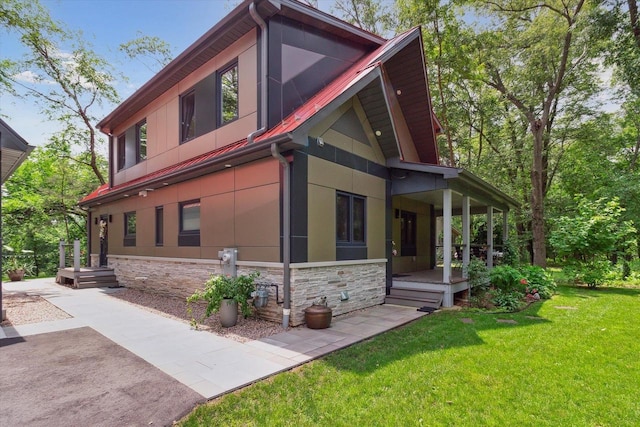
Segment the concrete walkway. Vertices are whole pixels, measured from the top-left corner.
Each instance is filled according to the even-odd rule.
[[[305,327],[298,327],[263,339],[242,343],[220,337],[209,332],[192,330],[187,323],[160,316],[107,295],[117,289],[100,288],[76,290],[57,285],[52,279],[40,279],[23,282],[1,284],[6,292],[17,291],[38,294],[73,317],[69,319],[0,328],[0,339],[58,331],[88,326],[160,369],[206,398],[211,399],[350,345],[412,321],[427,314],[412,308],[389,305],[376,306],[351,316],[334,318],[330,328],[322,330],[312,330]]]

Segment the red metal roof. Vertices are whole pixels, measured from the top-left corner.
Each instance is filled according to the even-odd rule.
[[[247,145],[247,138],[204,154],[157,171],[116,186],[109,188],[107,184],[103,184],[94,191],[82,199],[80,203],[85,203],[94,199],[125,188],[134,187],[177,172],[202,164],[212,159],[241,148]]]

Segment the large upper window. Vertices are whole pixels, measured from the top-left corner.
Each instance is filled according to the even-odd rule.
[[[195,111],[195,89],[181,96],[181,141],[184,142],[189,140],[195,137],[196,118]]]
[[[124,214],[124,239],[123,246],[136,246],[136,212],[128,212]]]
[[[238,64],[236,62],[219,71],[219,86],[218,93],[220,94],[219,115],[219,124],[223,125],[232,121],[238,118]]]
[[[146,118],[134,125],[130,127],[124,132],[117,137],[116,151],[117,171],[131,167],[147,159],[147,148],[148,144],[147,135],[147,121]]]
[[[126,149],[126,141],[125,134],[122,134],[117,137],[117,169],[118,171],[124,168],[126,159],[125,155]]]
[[[337,192],[336,197],[336,239],[338,244],[359,244],[361,245],[365,243],[365,212],[366,198],[348,193]]]
[[[147,159],[147,123],[146,119],[136,125],[136,131],[137,153],[137,162]]]
[[[200,246],[200,200],[190,200],[192,201],[181,202],[179,205],[179,222],[180,226],[179,231],[179,246]]]

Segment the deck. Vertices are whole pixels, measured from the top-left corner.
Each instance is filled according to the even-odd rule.
[[[443,283],[442,267],[433,269],[397,274],[393,275],[392,287],[401,287],[407,289],[412,289],[430,291],[440,291],[444,293],[442,304],[443,307],[449,307],[453,306],[455,293],[468,289],[468,284],[467,279],[463,277],[461,269],[452,269],[450,279],[450,283]]]
[[[82,267],[76,271],[71,267],[67,267],[65,268],[59,268],[56,278],[56,282],[60,284],[69,284],[78,289],[94,287],[115,287],[119,286],[113,269],[104,267]]]

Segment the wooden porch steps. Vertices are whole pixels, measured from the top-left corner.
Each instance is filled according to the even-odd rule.
[[[399,286],[394,286],[390,288],[390,294],[385,299],[385,304],[391,304],[415,307],[426,307],[438,308],[441,306],[444,296],[444,291],[415,289]]]
[[[56,283],[67,284],[71,284],[75,288],[80,289],[100,287],[118,287],[119,285],[113,269],[105,268],[81,268],[80,271],[75,271],[71,268],[66,268],[64,269],[59,269],[56,279]]]

